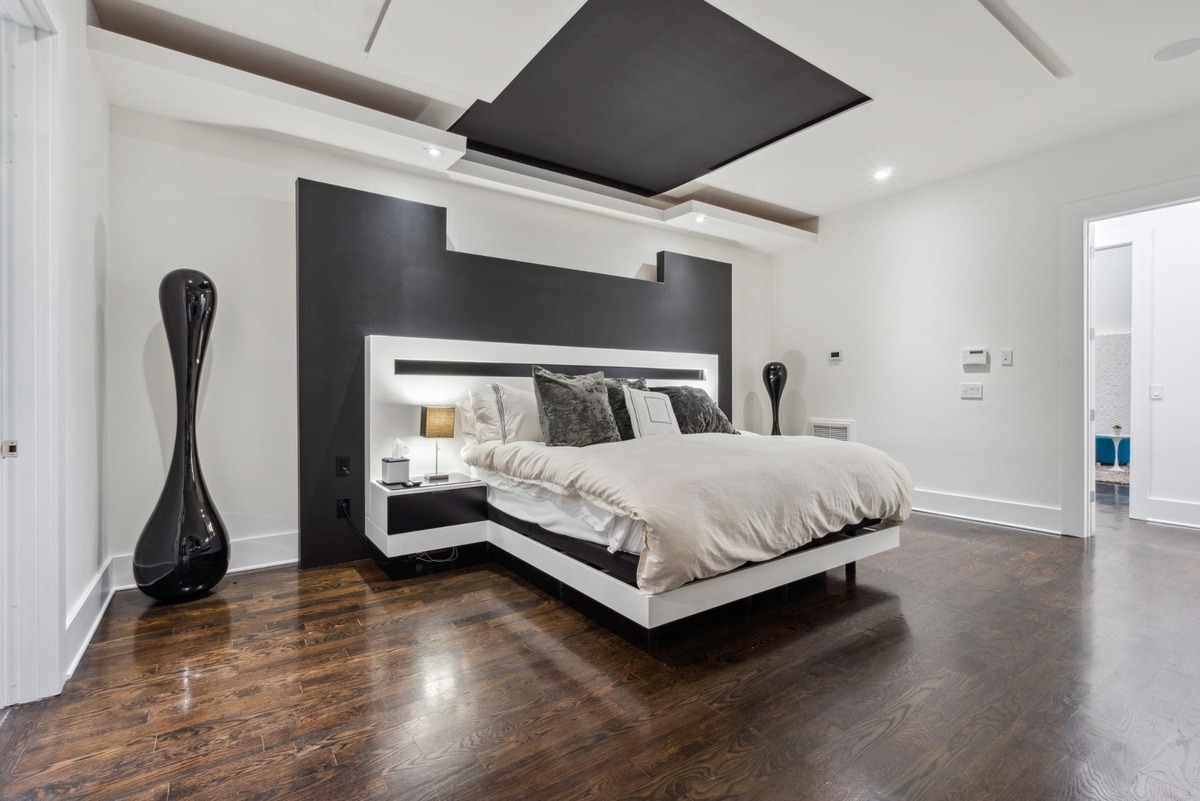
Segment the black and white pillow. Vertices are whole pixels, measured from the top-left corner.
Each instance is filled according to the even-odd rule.
[[[579,447],[621,440],[609,401],[603,373],[599,372],[576,376],[557,374],[536,366],[533,370],[534,385],[541,431],[546,444],[550,446],[574,446]]]
[[[684,434],[709,433],[738,434],[724,413],[704,389],[687,386],[652,387],[652,391],[668,396],[677,418],[680,430]]]
[[[643,391],[624,386],[623,391],[625,395],[633,432],[636,438],[661,435],[677,435],[681,433],[672,404],[667,395],[653,391]]]
[[[645,392],[648,388],[645,379],[631,379],[611,378],[605,377],[605,383],[608,394],[608,398],[620,436],[621,440],[629,440],[634,438],[629,412],[623,390],[627,386]]]
[[[542,436],[535,393],[498,383],[489,383],[482,392],[470,392],[470,403],[474,421],[473,432],[480,443],[499,439],[505,443],[516,441],[542,441]]]

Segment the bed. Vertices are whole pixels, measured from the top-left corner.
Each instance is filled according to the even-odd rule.
[[[488,521],[462,534],[462,542],[480,541],[561,582],[647,630],[843,565],[850,571],[858,560],[899,546],[898,526],[910,512],[912,484],[901,463],[866,445],[800,437],[763,437],[748,433],[709,433],[648,437],[577,447],[554,447],[526,440],[468,442],[460,433],[449,452],[461,451],[461,461],[449,468],[469,472],[488,486]],[[647,376],[652,385],[689,385],[715,397],[716,357],[711,355],[572,348],[564,346],[368,337],[366,371],[368,379],[366,447],[374,465],[423,403],[452,403],[502,380],[523,390],[531,386],[530,372],[534,364],[631,377]]]

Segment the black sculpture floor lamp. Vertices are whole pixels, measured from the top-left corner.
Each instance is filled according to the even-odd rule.
[[[204,595],[222,579],[228,570],[230,548],[227,533],[203,479],[198,456],[195,426],[200,375],[218,295],[210,278],[197,270],[182,269],[169,272],[160,283],[159,300],[174,372],[177,420],[173,455],[161,495],[138,540],[133,557],[133,573],[139,589],[154,598],[166,601],[181,601]]]
[[[772,411],[772,426],[771,435],[781,435],[779,420],[779,410],[780,400],[787,378],[787,368],[782,362],[771,362],[764,366],[762,374],[764,383],[771,401]]]

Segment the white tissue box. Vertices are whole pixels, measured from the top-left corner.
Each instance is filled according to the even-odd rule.
[[[410,461],[406,458],[392,458],[386,457],[382,459],[382,475],[381,482],[385,484],[401,484],[409,481],[410,477]]]

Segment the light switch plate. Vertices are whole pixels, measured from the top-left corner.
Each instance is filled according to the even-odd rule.
[[[1001,366],[1013,366],[1013,351],[1010,347],[1005,349],[1001,349],[1000,354],[1000,362]]]
[[[1159,384],[1152,384],[1150,387],[1150,398],[1154,400],[1162,400],[1164,397],[1163,385]]]
[[[983,385],[980,383],[962,383],[960,386],[960,398],[965,399],[983,399]]]

